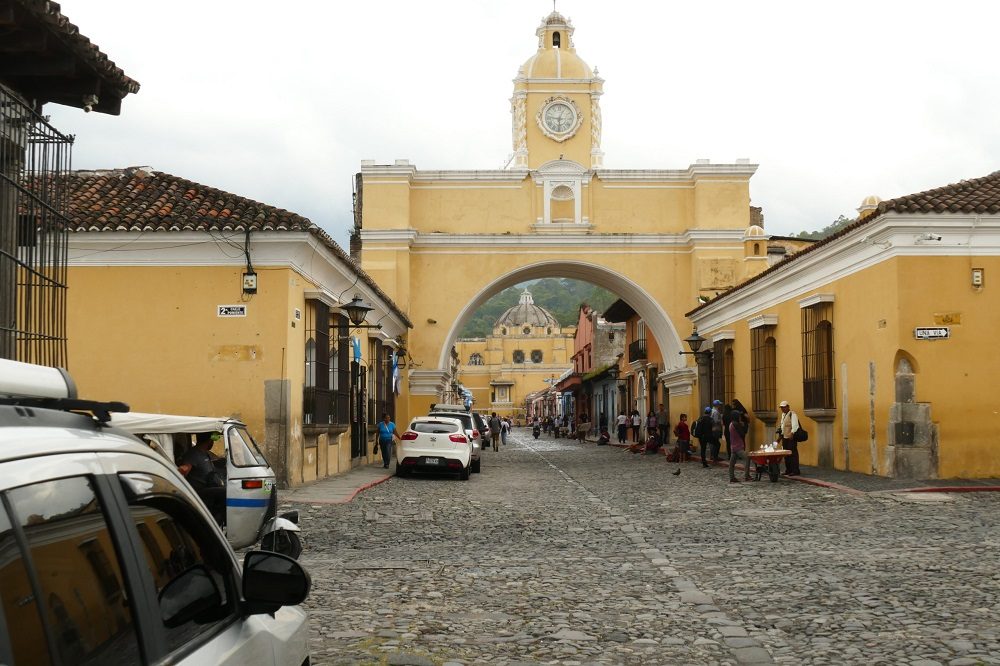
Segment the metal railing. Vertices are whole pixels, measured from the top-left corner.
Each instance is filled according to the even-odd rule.
[[[628,349],[628,358],[629,362],[633,362],[647,359],[647,342],[644,338],[639,340],[636,340],[630,343]]]
[[[68,176],[71,169],[71,150],[73,138],[60,133],[9,89],[0,84],[0,358],[64,368],[67,362],[66,313],[68,228],[66,215],[68,200]]]

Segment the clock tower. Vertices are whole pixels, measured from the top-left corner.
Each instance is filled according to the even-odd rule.
[[[534,169],[556,160],[572,161],[586,169],[602,168],[600,98],[604,81],[576,53],[573,41],[574,26],[555,10],[544,19],[536,31],[538,42],[538,51],[522,65],[514,82],[514,92],[511,102],[514,158],[512,167]]]

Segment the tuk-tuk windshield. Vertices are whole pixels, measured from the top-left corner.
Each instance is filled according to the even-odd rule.
[[[229,430],[229,451],[233,464],[238,467],[267,466],[267,461],[257,447],[254,441],[248,432],[243,428],[233,428]]]

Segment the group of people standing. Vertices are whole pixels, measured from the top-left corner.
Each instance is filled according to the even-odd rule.
[[[729,462],[729,479],[731,483],[738,483],[735,473],[735,465],[742,458],[744,465],[744,480],[750,480],[750,465],[746,455],[747,444],[746,440],[750,422],[749,412],[737,398],[729,404],[716,399],[693,424],[689,424],[687,414],[681,414],[672,431],[676,441],[676,447],[671,455],[678,461],[686,460],[691,453],[692,437],[698,440],[702,465],[709,468],[709,462],[722,462],[722,445],[725,444],[724,456]],[[655,452],[668,443],[669,416],[661,403],[657,412],[650,411],[643,420],[637,409],[627,416],[622,410],[616,419],[618,442],[625,445],[631,427],[632,443],[629,449],[634,452]],[[791,410],[787,401],[782,401],[774,439],[792,453],[785,457],[785,475],[800,475],[798,445],[795,434],[800,428],[797,414]],[[640,435],[644,425],[647,434],[644,444]]]

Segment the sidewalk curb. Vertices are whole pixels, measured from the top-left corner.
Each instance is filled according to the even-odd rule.
[[[942,486],[938,487],[932,486],[927,487],[907,488],[891,490],[870,491],[870,494],[899,493],[932,493],[936,492],[945,493],[978,492],[1000,492],[1000,486],[983,485],[985,486]]]
[[[382,483],[392,478],[394,474],[389,474],[383,477],[375,479],[352,490],[349,495],[338,499],[301,499],[291,498],[287,500],[288,503],[293,504],[324,505],[332,505],[349,503],[359,494],[364,491]]]

